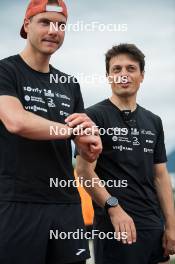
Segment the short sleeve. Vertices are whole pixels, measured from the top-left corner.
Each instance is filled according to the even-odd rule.
[[[167,162],[167,158],[165,145],[164,138],[164,132],[162,122],[160,118],[159,125],[159,131],[156,144],[154,152],[154,163],[156,164],[163,163]]]
[[[98,125],[99,121],[97,117],[96,112],[92,109],[94,108],[90,107],[86,109],[86,113],[93,122],[98,126],[99,126],[99,123]]]
[[[81,92],[79,83],[77,83],[75,87],[75,102],[74,113],[83,113],[85,112],[84,107],[84,102],[82,97],[82,93]]]
[[[10,69],[9,65],[8,65],[4,63],[0,62],[0,95],[6,95],[18,97],[17,95],[16,88],[16,81],[14,75],[12,71],[12,69]]]

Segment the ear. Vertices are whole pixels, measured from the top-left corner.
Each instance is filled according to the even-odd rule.
[[[109,75],[106,71],[106,78],[109,82]]]
[[[24,21],[24,29],[27,34],[29,30],[30,20],[30,19],[25,18]]]
[[[145,72],[144,70],[141,74],[141,84],[143,82],[145,74]]]

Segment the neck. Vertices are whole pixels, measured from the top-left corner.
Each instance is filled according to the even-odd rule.
[[[47,73],[50,71],[49,66],[50,56],[41,54],[41,53],[35,50],[34,50],[28,45],[20,54],[20,55],[25,62],[33,69],[40,72]]]
[[[129,97],[120,97],[113,94],[110,99],[111,102],[118,107],[121,111],[124,110],[131,110],[133,113],[137,107],[136,99],[136,95]]]

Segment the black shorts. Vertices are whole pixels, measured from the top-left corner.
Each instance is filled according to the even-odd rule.
[[[134,264],[159,264],[157,263],[168,261],[170,257],[164,257],[163,255],[164,251],[162,247],[162,242],[163,230],[138,230],[137,233],[137,242],[131,245],[123,244],[115,239],[112,240],[108,239],[101,240],[96,237],[94,241],[95,260],[95,264]]]
[[[85,230],[80,204],[59,205],[53,204],[41,204],[14,202],[0,202],[0,264],[49,264],[76,263],[85,260],[90,257],[87,240],[81,238],[77,239],[72,237],[70,232],[74,232],[80,229]],[[62,231],[62,236],[59,235]]]

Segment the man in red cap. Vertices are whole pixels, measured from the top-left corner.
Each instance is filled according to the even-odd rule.
[[[66,25],[67,19],[67,9],[65,3],[60,1],[32,0],[27,9],[24,22],[21,31],[21,36],[27,40],[27,45],[20,55],[11,56],[0,61],[0,186],[0,264],[38,264],[83,263],[90,256],[86,239],[74,239],[73,234],[79,231],[84,232],[84,225],[82,217],[80,200],[77,189],[73,182],[73,173],[71,149],[71,139],[73,139],[82,157],[91,162],[97,158],[102,149],[101,142],[98,134],[87,136],[83,134],[76,136],[72,134],[72,127],[76,128],[80,125],[84,128],[91,128],[94,124],[84,113],[84,107],[79,84],[67,75],[52,67],[49,63],[51,57],[63,44],[65,32],[61,30],[51,30],[50,24]],[[66,78],[70,81],[63,84],[50,82],[50,74]],[[51,133],[54,129],[58,133]]]

